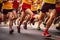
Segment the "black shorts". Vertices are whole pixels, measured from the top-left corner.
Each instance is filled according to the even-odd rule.
[[[9,13],[7,12],[12,12],[14,10],[12,9],[8,9],[10,10],[4,9],[3,10],[3,14],[5,15]]]
[[[38,9],[38,11],[39,13],[41,9]]]
[[[37,11],[31,11],[35,14],[37,14]]]
[[[0,3],[0,13],[2,8],[2,3]]]
[[[41,9],[42,12],[44,13],[49,11],[49,9],[55,9],[56,8],[56,4],[54,4],[44,3]]]

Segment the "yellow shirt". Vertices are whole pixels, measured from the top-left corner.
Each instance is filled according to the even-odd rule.
[[[13,9],[13,5],[12,1],[7,1],[9,2],[3,3],[2,9]]]
[[[38,4],[38,5],[37,9],[41,9],[41,4]]]
[[[33,11],[37,11],[37,5],[36,7],[33,5],[31,5],[31,10]]]
[[[34,3],[37,3],[38,0],[34,0],[33,4]]]
[[[38,0],[34,0],[33,4],[34,2],[34,4],[31,5],[31,10],[33,11],[37,11],[37,6],[38,8],[37,1]]]
[[[30,5],[32,4],[32,1],[30,0],[22,0],[22,2]]]
[[[0,3],[4,2],[2,1],[4,0],[0,0]]]
[[[52,4],[56,4],[56,0],[43,0],[43,2]]]

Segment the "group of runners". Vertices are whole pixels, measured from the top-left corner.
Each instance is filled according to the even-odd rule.
[[[19,21],[16,22],[19,22],[17,26],[17,32],[20,33],[20,30],[21,30],[21,25],[24,22],[24,29],[27,29],[27,24],[28,24],[28,21],[31,26],[31,23],[34,25],[35,22],[37,21],[38,22],[38,27],[37,28],[38,30],[40,30],[40,25],[44,21],[44,23],[43,24],[45,25],[45,28],[42,33],[42,35],[48,37],[52,36],[48,33],[48,31],[51,25],[51,26],[55,18],[57,17],[58,13],[60,13],[60,1],[59,0],[2,0],[0,1],[0,22],[6,21],[6,19],[9,19],[9,27],[10,29],[9,29],[10,31],[9,32],[11,35],[14,31],[12,27],[13,26],[13,20],[15,22],[19,18],[20,18]],[[20,17],[18,17],[18,15],[20,13]],[[60,25],[59,26],[58,28],[60,28]],[[19,10],[18,10],[18,7],[19,7]],[[20,11],[18,12],[18,11]],[[59,24],[60,24],[60,23]]]

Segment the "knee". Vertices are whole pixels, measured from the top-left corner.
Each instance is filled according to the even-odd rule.
[[[18,18],[17,14],[14,19],[17,19]]]
[[[51,19],[54,19],[56,17],[54,16],[50,16]]]
[[[9,20],[13,20],[13,16],[9,16]]]

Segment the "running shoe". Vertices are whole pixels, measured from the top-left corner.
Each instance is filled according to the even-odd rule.
[[[17,27],[17,30],[19,34],[20,32],[20,27]]]
[[[41,34],[46,37],[51,37],[51,35],[47,32],[45,31]]]
[[[60,30],[60,26],[59,26],[55,28],[58,30]]]
[[[41,30],[41,28],[39,27],[37,27],[37,30]]]
[[[24,22],[24,26],[23,26],[26,31],[27,29],[27,22]]]
[[[44,27],[46,27],[46,23],[43,23]]]
[[[11,34],[13,34],[14,30],[13,29],[8,32]]]

